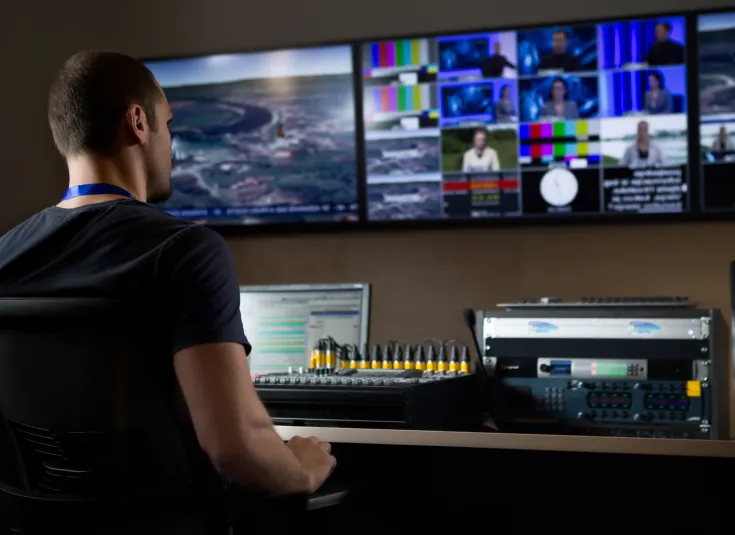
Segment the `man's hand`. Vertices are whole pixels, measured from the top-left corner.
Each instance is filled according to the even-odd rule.
[[[336,458],[330,454],[331,450],[331,444],[320,441],[317,437],[302,438],[295,435],[287,444],[302,466],[307,477],[309,493],[313,493],[320,487],[333,471],[336,464]]]

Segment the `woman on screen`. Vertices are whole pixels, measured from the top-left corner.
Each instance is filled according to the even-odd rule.
[[[541,117],[549,119],[579,119],[579,112],[576,102],[567,99],[569,91],[567,82],[562,78],[555,78],[552,83],[550,91],[550,98],[544,105],[541,111]]]
[[[648,85],[649,89],[645,93],[645,106],[644,111],[649,114],[663,114],[672,112],[672,102],[671,93],[665,87],[665,81],[663,75],[658,71],[650,71],[648,78]]]
[[[502,123],[510,122],[514,120],[516,115],[517,115],[512,102],[511,97],[510,86],[506,84],[501,88],[499,101],[495,104],[495,113],[497,122]]]
[[[622,159],[620,160],[619,165],[634,168],[640,168],[660,166],[663,162],[662,151],[656,144],[650,141],[649,132],[649,125],[647,121],[640,121],[637,126],[637,133],[635,142],[626,148]]]

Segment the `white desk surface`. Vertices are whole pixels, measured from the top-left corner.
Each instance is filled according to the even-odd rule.
[[[294,436],[315,436],[322,440],[335,443],[416,446],[545,451],[661,455],[707,457],[724,457],[735,458],[735,441],[632,438],[496,433],[431,431],[320,427],[291,426],[276,426],[277,433],[286,441]]]

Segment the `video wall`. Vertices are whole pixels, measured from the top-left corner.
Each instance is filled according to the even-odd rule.
[[[150,61],[146,63],[163,88],[175,113],[171,124],[174,196],[161,207],[174,215],[213,225],[327,224],[500,219],[632,218],[646,214],[735,213],[735,11],[574,24],[524,29],[398,39],[323,47]],[[687,92],[689,84],[699,92],[692,103]]]
[[[359,217],[352,50],[350,46],[331,47],[242,54],[220,55],[146,63],[164,90],[173,110],[174,119],[171,123],[174,195],[162,208],[174,215],[215,225],[357,221]]]
[[[369,43],[362,45],[363,108],[368,220],[441,219],[609,214],[681,213],[689,210],[687,107],[686,24],[683,16],[651,19]]]

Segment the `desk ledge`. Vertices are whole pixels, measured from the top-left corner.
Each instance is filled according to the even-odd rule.
[[[322,440],[335,443],[472,448],[543,451],[632,454],[637,455],[657,455],[707,457],[724,457],[735,458],[735,441],[631,438],[615,437],[575,436],[500,433],[486,433],[346,428],[290,426],[276,426],[277,432],[282,439],[287,440],[294,436],[315,436]]]

